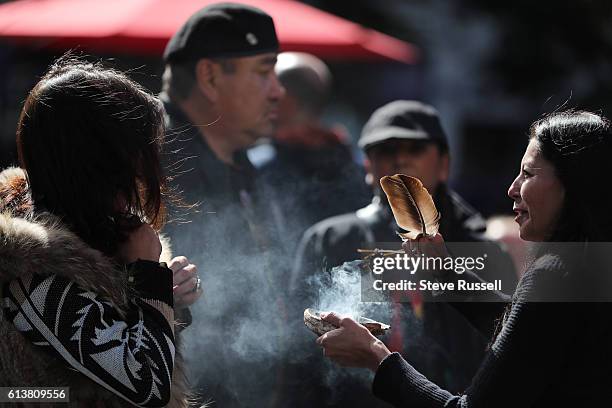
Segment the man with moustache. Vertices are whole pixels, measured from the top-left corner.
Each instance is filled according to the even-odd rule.
[[[298,296],[309,298],[307,277],[361,257],[356,250],[377,243],[398,242],[397,226],[389,205],[379,183],[381,177],[401,173],[419,178],[430,193],[441,215],[440,232],[447,242],[482,242],[486,226],[484,218],[446,185],[449,175],[449,147],[436,110],[422,102],[398,100],[385,105],[374,112],[363,129],[359,144],[366,154],[367,181],[374,193],[373,201],[367,206],[355,212],[329,218],[314,225],[305,232],[300,244],[291,278],[290,290]],[[397,351],[405,351],[410,359],[421,369],[453,389],[462,390],[468,385],[483,356],[488,339],[483,339],[468,324],[459,313],[448,305],[440,303],[425,303],[422,316],[423,336],[417,342],[412,332],[411,344],[403,344],[402,331],[412,329],[408,327],[396,327],[416,319],[409,303],[404,303],[401,308],[395,308],[394,333],[389,341]],[[345,383],[334,388],[351,390],[341,394],[339,406],[387,406],[374,398],[364,384],[360,386],[355,379],[345,378]],[[516,280],[510,259],[493,243],[483,243],[483,248],[501,262],[495,268],[495,276],[486,275],[486,279],[502,279],[505,291],[512,293]]]
[[[180,204],[172,214],[168,230],[174,248],[194,254],[192,259],[206,265],[211,274],[205,278],[207,299],[199,308],[193,310],[195,326],[188,362],[195,382],[204,396],[225,407],[268,405],[267,401],[254,401],[258,389],[253,381],[259,380],[264,388],[267,371],[274,371],[275,367],[263,365],[236,351],[246,343],[240,330],[246,320],[253,323],[255,306],[255,295],[269,298],[270,312],[274,310],[277,291],[268,283],[272,282],[270,264],[277,243],[270,201],[262,196],[255,169],[247,157],[246,150],[261,137],[275,132],[278,104],[284,92],[274,71],[279,46],[272,18],[262,10],[242,4],[220,3],[205,7],[191,16],[169,41],[164,54],[165,68],[161,98],[166,111],[166,169],[173,180],[171,186],[192,209]]]

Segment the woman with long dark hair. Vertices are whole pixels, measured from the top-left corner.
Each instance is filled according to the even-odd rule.
[[[513,200],[522,239],[539,243],[533,259],[523,276],[496,332],[488,354],[464,395],[454,395],[432,383],[397,353],[391,353],[386,346],[353,320],[331,313],[325,318],[341,328],[325,334],[317,340],[328,357],[344,365],[370,368],[376,373],[372,389],[375,394],[395,406],[410,407],[548,407],[607,406],[612,379],[610,372],[612,331],[610,279],[610,244],[612,237],[612,192],[606,185],[607,176],[612,174],[612,130],[608,119],[594,113],[570,111],[548,115],[531,126],[529,144],[522,160],[519,174],[509,188],[508,195]],[[463,308],[471,322],[485,333],[491,334],[495,325],[490,311],[496,304],[484,303],[475,308]],[[442,246],[428,250],[428,256],[448,255]],[[444,244],[438,234],[434,239],[420,238],[418,242]]]
[[[157,233],[165,221],[165,180],[160,167],[160,151],[164,130],[161,104],[156,98],[118,71],[68,56],[57,61],[40,80],[27,97],[18,122],[17,141],[20,168],[10,168],[0,174],[0,285],[3,304],[0,325],[0,385],[5,386],[70,387],[70,401],[81,406],[187,406],[187,390],[178,352],[175,309],[183,308],[194,302],[202,293],[196,268],[183,257],[168,259],[169,267],[159,261],[163,246]]]

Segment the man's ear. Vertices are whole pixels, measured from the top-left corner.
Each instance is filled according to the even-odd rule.
[[[219,96],[219,87],[221,70],[219,64],[216,63],[209,59],[200,59],[195,66],[195,74],[197,86],[201,93],[211,102],[216,102]]]
[[[450,157],[448,153],[443,153],[441,156],[440,168],[439,169],[438,181],[444,183],[448,182],[450,169]]]

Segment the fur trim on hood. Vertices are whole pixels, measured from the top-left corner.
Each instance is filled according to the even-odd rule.
[[[0,173],[0,281],[4,282],[26,274],[55,274],[69,278],[83,288],[105,295],[120,309],[124,309],[127,303],[127,275],[108,258],[98,251],[87,246],[74,234],[63,227],[59,219],[49,214],[34,215],[34,209],[24,171],[17,168],[10,168]],[[111,275],[109,271],[117,272]]]

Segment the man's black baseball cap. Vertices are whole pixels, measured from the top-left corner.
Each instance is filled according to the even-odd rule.
[[[171,62],[192,61],[200,58],[241,57],[251,56],[269,52],[278,52],[279,46],[272,17],[261,10],[251,6],[235,3],[218,3],[206,7],[193,14],[180,29],[176,32],[167,45],[164,54],[164,62]]]
[[[440,122],[437,110],[431,106],[418,101],[398,100],[387,104],[376,110],[365,125],[358,143],[361,149],[365,150],[391,139],[425,140],[435,142],[446,150],[448,149],[448,142]]]

